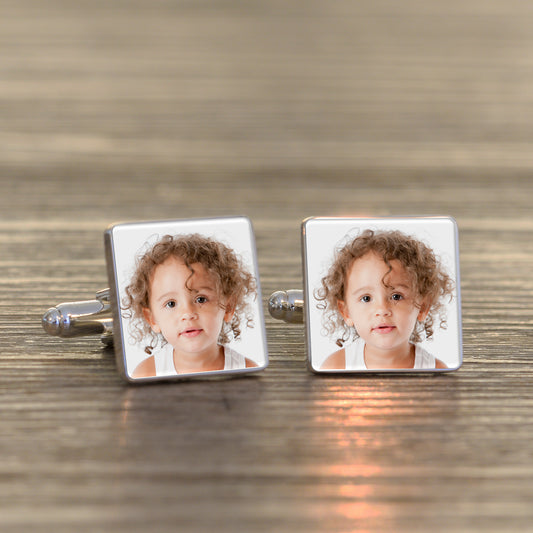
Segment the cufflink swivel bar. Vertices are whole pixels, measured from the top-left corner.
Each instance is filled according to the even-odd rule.
[[[96,292],[96,300],[69,302],[62,303],[47,310],[42,318],[42,327],[48,334],[65,338],[69,338],[97,334],[101,334],[101,341],[108,346],[113,345],[113,323],[110,299],[110,291],[108,288]]]
[[[47,310],[42,317],[42,327],[49,335],[67,338],[100,334],[102,343],[110,347],[113,343],[113,323],[110,298],[110,288],[97,291],[95,300],[70,302],[61,303]],[[303,291],[294,289],[283,291],[277,291],[271,295],[268,304],[269,313],[275,319],[294,324],[302,324],[304,320],[303,313]]]
[[[283,291],[275,291],[270,297],[268,304],[269,313],[274,319],[281,320],[287,323],[299,324],[303,324],[304,320],[304,307],[303,290],[290,289]]]

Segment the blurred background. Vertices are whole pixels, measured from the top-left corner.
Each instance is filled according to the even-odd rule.
[[[310,215],[362,211],[378,214],[401,213],[452,213],[463,208],[472,216],[489,213],[529,213],[529,202],[513,193],[512,181],[529,181],[532,164],[533,5],[517,0],[418,1],[346,1],[210,0],[206,1],[144,0],[85,1],[81,0],[3,0],[0,15],[0,179],[11,200],[1,208],[6,220],[31,216],[37,219],[76,206],[77,218],[92,219],[105,209],[109,219],[209,215],[236,211],[260,217],[288,217],[292,223]],[[479,192],[490,181],[502,183],[481,199]],[[259,184],[269,183],[268,207]],[[121,203],[108,200],[118,190]],[[461,194],[452,191],[454,183],[461,185]]]

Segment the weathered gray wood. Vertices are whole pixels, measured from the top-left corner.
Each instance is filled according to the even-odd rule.
[[[306,531],[527,531],[533,520],[532,264],[533,134],[533,6],[518,0],[310,2],[252,1],[183,2],[144,0],[103,2],[4,0],[0,9],[0,413],[0,526],[3,531]],[[257,377],[136,387],[124,385],[115,373],[113,356],[94,339],[62,340],[45,336],[39,318],[48,306],[67,300],[90,298],[107,284],[101,235],[109,222],[221,215],[249,214],[255,224],[264,301],[276,289],[302,287],[298,224],[306,216],[352,214],[448,214],[457,217],[460,229],[465,363],[459,372],[443,376],[322,377],[307,373],[302,327],[267,321],[271,366]]]

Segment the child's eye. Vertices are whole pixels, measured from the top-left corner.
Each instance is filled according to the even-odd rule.
[[[196,303],[203,304],[207,302],[208,301],[207,297],[203,296],[198,296],[196,299]]]
[[[365,303],[369,303],[371,301],[371,297],[369,295],[365,295],[360,298],[361,303],[362,302]]]
[[[403,295],[402,295],[398,293],[393,293],[391,297],[393,301],[399,301],[403,299]]]
[[[176,301],[174,300],[170,300],[166,302],[164,306],[165,308],[172,309],[176,307]]]

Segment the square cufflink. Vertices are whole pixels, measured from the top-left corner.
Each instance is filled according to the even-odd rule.
[[[451,217],[385,217],[381,218],[309,218],[302,223],[302,245],[304,290],[278,291],[270,297],[269,310],[272,317],[292,323],[305,323],[308,360],[310,369],[318,373],[381,372],[441,372],[459,369],[462,361],[461,305],[457,224]]]
[[[98,292],[95,300],[80,302],[67,302],[50,309],[43,315],[42,324],[47,333],[64,337],[99,334],[103,343],[114,347],[118,371],[129,383],[254,372],[267,368],[268,358],[254,235],[250,220],[245,217],[223,217],[217,218],[114,224],[105,233],[105,250],[109,288]]]

